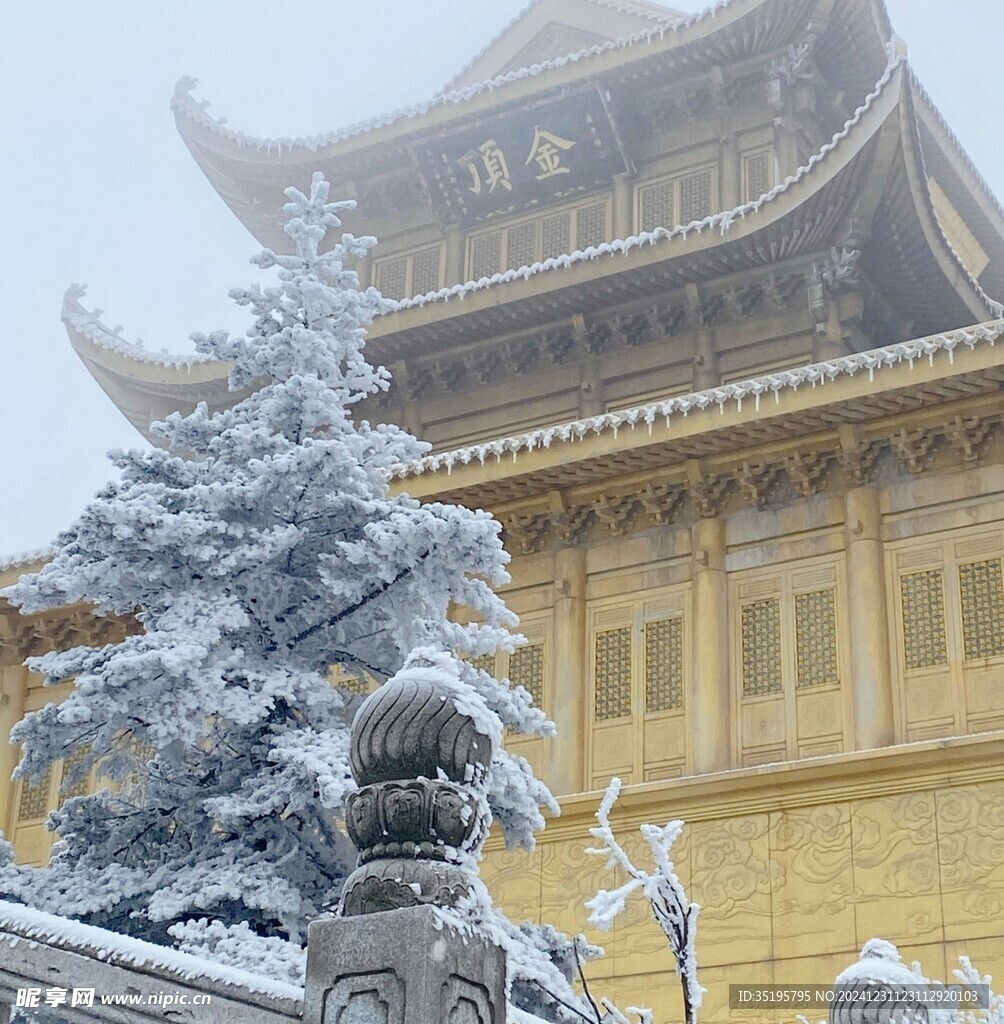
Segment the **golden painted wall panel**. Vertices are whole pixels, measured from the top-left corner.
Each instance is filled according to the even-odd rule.
[[[796,957],[810,948],[820,955],[853,947],[856,941],[854,914],[854,879],[851,852],[851,817],[848,803],[838,803],[771,813],[770,845],[775,874],[773,895],[774,949],[776,958]]]
[[[796,693],[797,733],[800,742],[821,737],[834,737],[838,742],[841,737],[842,695],[840,689],[829,689],[824,691],[805,691]]]
[[[779,745],[783,748],[785,741],[785,704],[783,698],[779,697],[744,701],[742,706],[741,729],[741,739],[743,751],[768,745]]]

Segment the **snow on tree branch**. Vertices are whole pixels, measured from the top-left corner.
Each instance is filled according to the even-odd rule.
[[[607,857],[607,868],[620,868],[628,879],[616,889],[600,891],[585,904],[590,911],[589,923],[604,930],[609,929],[632,893],[639,891],[648,899],[654,918],[667,938],[681,982],[687,1024],[694,1024],[705,991],[698,983],[696,945],[697,918],[701,907],[690,901],[676,873],[670,856],[673,845],[683,831],[684,823],[678,820],[670,821],[665,827],[643,824],[640,830],[652,856],[656,871],[650,872],[636,867],[616,838],[609,822],[610,812],[620,793],[621,780],[613,778],[596,813],[599,825],[591,828],[589,833],[603,845],[587,848],[587,853]]]

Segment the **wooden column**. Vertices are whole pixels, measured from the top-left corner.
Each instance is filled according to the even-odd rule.
[[[612,219],[612,239],[626,238],[634,234],[633,186],[633,180],[627,173],[614,176]]]
[[[445,267],[445,286],[462,283],[466,280],[465,267],[465,235],[459,227],[453,226],[446,229]]]
[[[545,743],[545,780],[556,795],[566,795],[583,791],[588,687],[586,683],[586,549],[569,547],[557,550],[554,561],[555,597],[553,615],[553,650],[552,661],[554,676],[551,701],[545,710],[558,727],[557,739]]]
[[[697,520],[692,527],[692,611],[690,623],[690,667],[687,699],[692,755],[691,771],[696,774],[725,770],[731,766],[731,741],[728,642],[727,592],[725,567],[726,535],[725,522],[717,517]]]
[[[15,786],[11,781],[11,775],[20,758],[19,748],[8,742],[11,729],[23,718],[26,690],[27,670],[19,665],[0,665],[0,827],[8,841],[13,837],[14,809],[13,803]]]
[[[848,605],[848,635],[850,639],[850,663],[855,747],[860,750],[876,748],[894,743],[894,706],[888,632],[888,616],[881,531],[882,521],[878,490],[870,486],[850,490],[845,497],[846,560]]]

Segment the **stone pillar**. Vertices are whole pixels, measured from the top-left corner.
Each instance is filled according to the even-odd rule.
[[[697,519],[692,528],[692,609],[690,635],[690,680],[688,689],[689,725],[692,741],[692,771],[698,774],[724,770],[731,766],[731,727],[729,678],[727,594],[725,565],[726,535],[725,521],[717,518]]]
[[[346,802],[345,820],[350,839],[359,851],[358,864],[345,883],[339,916],[310,923],[303,1024],[505,1024],[505,952],[477,936],[458,932],[441,913],[469,894],[477,899],[476,857],[488,831],[487,779],[494,739],[480,730],[478,719],[454,700],[458,691],[457,663],[447,655],[429,654],[410,657],[404,668],[363,702],[356,713],[351,732],[351,770],[359,787]]]
[[[553,660],[554,674],[553,699],[545,711],[557,726],[557,738],[545,744],[546,760],[545,780],[555,794],[560,796],[581,792],[584,786],[584,754],[586,742],[586,704],[588,689],[586,685],[587,643],[585,591],[586,587],[586,550],[582,548],[562,548],[556,552],[554,562]]]
[[[847,572],[848,626],[855,748],[862,750],[889,745],[894,742],[894,707],[890,658],[883,547],[881,536],[882,519],[877,488],[861,487],[849,491],[845,498],[846,563]]]
[[[15,788],[11,781],[11,775],[19,760],[19,748],[8,742],[11,729],[23,717],[26,691],[27,671],[20,665],[0,665],[0,828],[8,840],[13,836],[14,814],[13,801]],[[0,1021],[4,1020],[0,1013]]]

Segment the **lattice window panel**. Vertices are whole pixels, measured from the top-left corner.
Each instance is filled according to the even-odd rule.
[[[90,792],[90,777],[88,772],[71,785],[67,786],[68,781],[76,769],[83,764],[90,752],[90,747],[82,747],[63,762],[60,781],[59,802],[60,806],[72,797],[85,796]]]
[[[772,180],[773,176],[771,172],[772,154],[768,151],[763,151],[746,156],[743,161],[744,175],[744,201],[754,201],[772,189]]]
[[[514,269],[531,265],[537,261],[537,243],[538,225],[536,221],[529,221],[514,226],[507,229],[507,264],[509,268]]]
[[[509,672],[510,681],[515,685],[521,685],[531,694],[535,706],[541,707],[543,703],[544,687],[544,643],[533,643],[517,649],[510,657]]]
[[[377,288],[385,297],[396,300],[405,298],[407,289],[407,273],[408,257],[400,258],[386,261],[377,265],[376,284]]]
[[[472,280],[478,280],[485,277],[489,277],[501,271],[501,250],[502,234],[500,230],[473,237],[470,243],[470,276]]]
[[[831,588],[795,595],[796,654],[796,688],[803,688],[839,682],[836,628],[835,593]]]
[[[692,174],[686,175],[680,179],[680,216],[679,223],[685,225],[697,220],[701,220],[710,215],[711,211],[711,195],[712,171],[708,169]]]
[[[581,250],[591,246],[597,246],[607,240],[606,216],[607,204],[603,202],[598,202],[579,208],[576,213],[576,248]]]
[[[907,669],[917,669],[947,665],[948,661],[943,587],[943,573],[941,569],[933,569],[900,576],[903,624],[904,659]]]
[[[959,577],[965,659],[969,660],[994,657],[1004,655],[1004,581],[1002,577],[1002,559],[997,558],[983,561],[959,565]]]
[[[779,597],[743,604],[741,611],[741,646],[743,685],[743,693],[746,697],[780,692],[782,688],[781,610]]]
[[[494,675],[496,670],[496,656],[493,654],[486,654],[480,656],[466,659],[477,668]]]
[[[413,258],[413,284],[411,290],[414,295],[421,295],[438,290],[441,286],[440,266],[441,258],[441,248],[437,246],[417,252]]]
[[[631,626],[625,626],[597,632],[595,638],[595,696],[594,717],[596,721],[604,721],[631,716]]]
[[[662,181],[641,188],[639,195],[639,230],[651,230],[658,227],[672,228],[675,224],[674,209],[674,181]]]
[[[22,780],[21,790],[17,816],[19,822],[36,820],[46,817],[49,810],[49,804],[52,772],[51,766],[47,766],[41,777],[34,781],[26,779]]]
[[[645,624],[645,662],[646,712],[656,712],[683,708],[683,622],[681,616],[669,619],[650,621]]]
[[[541,228],[541,247],[542,259],[554,257],[570,252],[572,247],[571,232],[571,215],[567,212],[547,216],[542,219]]]

